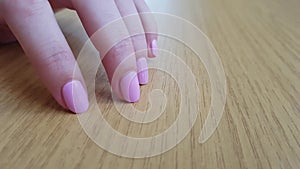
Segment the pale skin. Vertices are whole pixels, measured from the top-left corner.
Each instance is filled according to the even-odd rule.
[[[88,35],[91,36],[97,31],[109,23],[122,17],[136,14],[136,19],[134,19],[134,24],[128,24],[124,21],[124,26],[130,34],[137,27],[141,27],[144,32],[150,32],[131,37],[122,41],[116,45],[101,59],[112,86],[113,91],[122,99],[129,102],[135,102],[139,100],[140,90],[140,85],[148,83],[148,74],[146,57],[155,57],[158,55],[157,50],[157,29],[155,21],[152,17],[147,17],[140,14],[150,12],[149,8],[143,0],[40,0],[0,0],[0,44],[3,44],[18,41],[22,47],[26,55],[40,78],[54,98],[61,106],[75,113],[81,113],[87,111],[89,105],[87,96],[85,83],[72,52],[56,21],[53,10],[64,8],[76,10],[85,29]],[[116,80],[112,81],[113,76],[117,68],[120,69],[121,66],[121,70]],[[101,44],[93,43],[97,49],[101,49]],[[74,69],[78,69],[77,73],[74,74]],[[107,34],[108,38],[113,35]]]

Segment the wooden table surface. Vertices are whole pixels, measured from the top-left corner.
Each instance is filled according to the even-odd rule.
[[[105,168],[109,169],[120,168],[125,169],[156,168],[177,169],[224,168],[232,169],[239,168],[300,168],[300,16],[300,0],[233,0],[229,1],[217,0],[153,0],[148,2],[153,11],[176,15],[186,19],[198,27],[209,37],[220,57],[226,77],[227,86],[226,102],[223,115],[217,129],[207,141],[201,144],[197,142],[198,137],[209,110],[211,102],[211,90],[209,77],[204,65],[190,49],[176,40],[161,36],[159,42],[160,47],[168,50],[182,59],[192,71],[199,87],[200,97],[198,117],[194,126],[185,139],[172,149],[162,154],[152,157],[135,159],[118,156],[108,152],[101,148],[87,136],[80,124],[76,115],[67,112],[58,106],[36,76],[25,57],[23,51],[17,43],[0,46],[0,169],[66,168],[86,169]],[[168,102],[161,117],[152,123],[140,124],[127,120],[119,114],[112,102],[107,80],[103,72],[103,68],[99,69],[96,81],[96,92],[97,102],[105,118],[114,129],[126,135],[134,137],[146,137],[155,135],[163,131],[175,121],[180,106],[178,98],[186,93],[180,93],[178,85],[167,72],[150,69],[150,84],[142,87],[141,101],[133,105],[138,109],[144,110],[149,106],[148,93],[154,88],[159,88],[164,92]],[[76,56],[79,52],[87,38],[75,13],[70,11],[60,11],[57,15],[58,20]],[[177,66],[171,59],[159,64]],[[167,53],[162,52],[160,57],[164,57]]]

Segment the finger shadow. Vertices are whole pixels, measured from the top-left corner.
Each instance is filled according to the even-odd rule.
[[[42,113],[49,112],[62,113],[69,112],[65,110],[55,101],[36,75],[35,74],[21,47],[18,43],[12,43],[4,46],[0,46],[0,88],[1,92],[0,103],[0,108],[1,112],[20,113],[20,112],[29,113]]]
[[[71,11],[62,11],[56,14],[58,22],[62,30],[71,49],[76,59],[77,59],[80,54],[81,51],[84,46],[89,39],[88,36],[85,31],[84,28],[80,22],[80,20],[76,13]],[[97,73],[95,77],[95,89],[95,93],[96,99],[98,104],[107,104],[105,105],[112,103],[113,101],[110,84],[105,71],[104,67],[100,63]],[[84,57],[93,57],[88,55]]]

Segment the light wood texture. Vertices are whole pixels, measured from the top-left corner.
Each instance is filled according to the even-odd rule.
[[[195,58],[195,54],[178,42],[168,38],[160,37],[160,44],[182,58],[196,75],[201,95],[200,111],[194,127],[185,139],[173,149],[163,154],[154,157],[141,159],[133,159],[120,157],[105,151],[99,147],[85,134],[78,121],[76,116],[66,112],[57,105],[35,75],[18,44],[11,44],[0,47],[0,169],[67,168],[83,168],[87,169],[101,168],[105,169],[118,168],[127,169],[154,168],[177,169],[222,168],[300,168],[300,31],[300,1],[294,0],[233,0],[229,1],[217,0],[154,0],[148,3],[155,12],[165,12],[183,17],[197,26],[207,34],[218,52],[222,61],[227,80],[227,99],[223,116],[217,129],[209,140],[202,145],[197,142],[201,128],[209,110],[211,94],[209,78],[203,64]],[[112,103],[107,80],[100,68],[96,81],[97,100],[108,122],[119,132],[136,137],[151,136],[163,131],[175,121],[179,107],[178,100],[180,95],[175,81],[165,72],[150,70],[150,84],[142,87],[142,94],[141,101],[133,106],[142,110],[148,105],[147,93],[154,87],[164,90],[168,99],[166,110],[160,118],[152,123],[143,125],[130,122],[119,115]],[[75,13],[68,11],[62,11],[57,14],[58,20],[76,56],[87,38]],[[163,64],[172,64],[171,60]]]

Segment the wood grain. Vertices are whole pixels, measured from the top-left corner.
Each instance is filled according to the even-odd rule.
[[[224,113],[218,128],[207,142],[199,144],[197,140],[210,106],[211,93],[209,77],[203,64],[188,47],[173,39],[160,36],[159,45],[177,55],[187,64],[194,74],[201,94],[199,105],[200,109],[196,123],[185,139],[174,148],[163,154],[148,158],[136,159],[126,158],[114,155],[100,148],[86,135],[78,121],[77,116],[67,112],[58,106],[36,76],[28,63],[20,46],[16,43],[0,46],[0,169],[67,168],[120,168],[124,169],[157,168],[191,168],[195,169],[208,168],[300,168],[300,39],[300,1],[294,0],[255,0],[251,1],[241,0],[224,1],[220,0],[168,0],[162,1],[154,0],[148,3],[155,12],[164,12],[185,18],[205,32],[214,45],[220,56],[226,76],[227,84],[227,98]],[[97,102],[105,118],[112,127],[121,133],[135,137],[143,137],[155,135],[163,131],[175,121],[178,115],[181,92],[173,78],[165,72],[156,70],[150,70],[150,84],[142,87],[141,101],[133,105],[138,109],[146,110],[149,105],[148,94],[153,88],[160,88],[166,95],[168,103],[161,117],[152,123],[142,124],[131,122],[121,116],[112,103],[109,86],[101,66],[96,77],[96,92]],[[66,36],[75,55],[77,56],[87,38],[75,13],[66,10],[57,13],[58,21]],[[172,59],[163,64],[172,65]],[[166,54],[161,53],[161,58]]]

